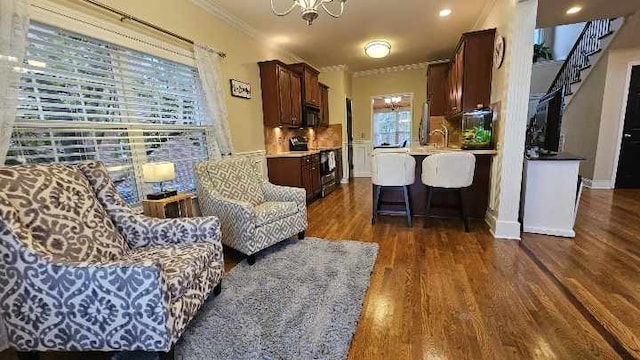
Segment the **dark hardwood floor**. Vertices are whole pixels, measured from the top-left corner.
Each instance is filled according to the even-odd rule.
[[[531,234],[525,234],[521,245],[530,252],[547,271],[568,291],[574,296],[579,303],[614,339],[629,356],[640,360],[640,211],[640,190],[618,190],[612,191],[592,190],[584,192],[579,209],[576,227],[576,238],[572,240]]]
[[[371,225],[371,185],[369,179],[357,179],[309,207],[309,226],[307,236],[331,239],[347,239],[376,242],[381,246],[362,312],[349,354],[349,359],[615,359],[622,358],[599,331],[572,301],[556,278],[544,272],[517,241],[494,240],[483,222],[471,222],[471,233],[464,233],[458,220],[433,220],[425,230],[419,220],[409,229],[403,217],[379,217],[378,225]],[[594,192],[585,196],[578,226],[579,236],[587,238],[582,249],[569,249],[570,240],[555,240],[555,244],[564,244],[565,258],[549,250],[549,263],[558,263],[560,268],[573,267],[590,276],[589,272],[598,273],[600,290],[592,296],[602,302],[614,291],[605,284],[622,287],[616,300],[611,300],[612,311],[625,302],[633,303],[637,315],[638,286],[630,286],[629,279],[638,281],[640,243],[634,241],[640,229],[640,223],[624,211],[640,204],[640,192],[631,194],[630,199],[616,193],[609,201],[612,211],[624,218],[613,221],[602,207],[600,195]],[[106,359],[102,354],[50,354],[45,359]],[[630,316],[624,323],[618,319],[611,319],[614,328],[621,325],[637,330],[638,316]],[[225,251],[226,268],[230,269],[243,259],[236,252]],[[595,240],[606,235],[616,244],[607,249]],[[627,254],[617,265],[602,263],[614,258],[614,252]],[[11,352],[3,352],[0,359],[16,359]],[[597,287],[571,277],[588,289]],[[619,222],[631,222],[620,229],[613,226]],[[541,248],[547,239],[535,237]],[[616,281],[604,281],[609,271]],[[599,228],[608,223],[613,227]]]

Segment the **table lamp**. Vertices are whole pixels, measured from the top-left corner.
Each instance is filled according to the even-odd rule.
[[[160,192],[146,195],[148,200],[158,200],[177,195],[177,190],[165,190],[163,184],[165,182],[175,180],[175,167],[173,163],[169,162],[155,162],[153,163],[147,163],[142,165],[142,175],[144,183],[160,183]]]

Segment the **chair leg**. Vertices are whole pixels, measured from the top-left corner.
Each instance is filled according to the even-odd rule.
[[[247,256],[247,263],[250,265],[254,265],[256,261],[256,259],[255,254],[254,254]]]
[[[429,186],[427,190],[427,199],[426,204],[424,217],[423,228],[427,228],[428,220],[430,215],[432,198],[433,192],[433,188]]]
[[[39,353],[37,352],[16,352],[17,358],[20,360],[38,360],[39,358]]]
[[[219,284],[215,286],[213,292],[214,296],[219,296],[222,290],[222,279]]]
[[[378,185],[374,185],[374,190],[373,209],[372,220],[372,224],[376,224],[377,220],[378,213],[380,205],[382,187]]]
[[[174,347],[173,347],[167,352],[158,352],[158,354],[159,360],[174,360],[175,352]]]
[[[469,232],[469,225],[468,216],[464,193],[463,189],[462,188],[458,190],[458,191],[460,203],[461,216],[463,221],[464,230],[465,232]]]
[[[408,226],[412,228],[412,217],[410,205],[409,188],[409,186],[404,186],[403,189],[404,196],[405,208]]]
[[[301,240],[305,239],[305,231],[302,231],[298,233],[298,239]]]

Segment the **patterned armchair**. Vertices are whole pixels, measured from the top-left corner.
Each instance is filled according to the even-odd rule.
[[[219,293],[223,269],[223,260],[219,220],[214,217],[163,220],[150,218],[134,213],[119,196],[103,165],[97,161],[75,165],[31,165],[0,168],[0,309],[11,345],[18,351],[21,358],[35,359],[40,351],[142,351],[159,352],[163,358],[171,358],[173,346],[210,293]]]
[[[203,214],[215,216],[220,219],[222,228],[222,242],[248,256],[249,265],[255,263],[255,254],[261,250],[297,234],[300,239],[304,239],[304,233],[307,227],[306,194],[304,189],[272,185],[256,172],[250,159],[243,157],[231,157],[222,160],[205,162],[196,165],[198,199]]]

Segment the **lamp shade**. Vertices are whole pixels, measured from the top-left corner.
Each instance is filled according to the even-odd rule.
[[[175,167],[173,163],[169,162],[157,162],[153,163],[142,164],[142,169],[143,181],[147,183],[156,183],[170,181],[175,179]]]

